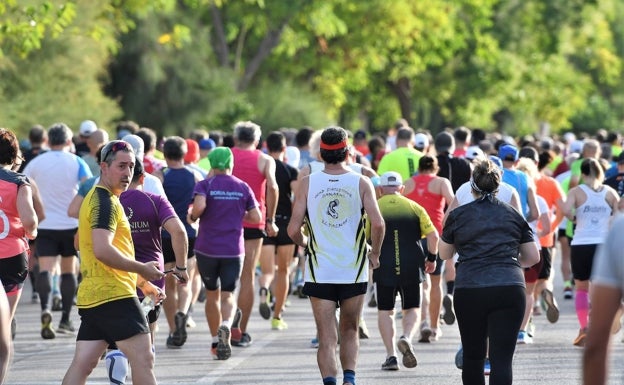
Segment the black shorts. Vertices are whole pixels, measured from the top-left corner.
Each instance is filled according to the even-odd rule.
[[[140,307],[139,302],[137,297],[133,297],[109,302],[92,308],[82,308],[78,310],[81,319],[81,323],[78,331],[77,340],[95,341],[104,340],[110,344],[127,339],[139,334],[146,334],[150,332],[147,322]]]
[[[573,278],[582,281],[590,280],[594,256],[597,247],[596,243],[591,245],[571,245],[571,266]]]
[[[289,245],[293,245],[294,243],[290,237],[288,236],[287,229],[289,221],[289,217],[276,215],[275,223],[279,229],[279,231],[276,237],[266,237],[263,241],[263,245],[271,245],[280,246]]]
[[[542,247],[540,254],[541,254],[542,266],[540,273],[539,271],[538,279],[542,280],[545,279],[549,279],[551,274],[552,264],[552,247]]]
[[[173,248],[172,242],[172,238],[168,237],[162,237],[162,249],[163,251],[164,263],[176,262],[175,255]],[[188,242],[189,246],[188,245],[187,259],[190,259],[194,257],[194,246],[196,238],[188,238]]]
[[[15,295],[23,288],[24,282],[28,274],[28,250],[22,253],[12,257],[0,259],[0,281],[1,281],[5,291],[8,296]]]
[[[55,257],[59,255],[62,257],[72,257],[77,255],[77,252],[74,246],[74,239],[77,229],[61,230],[47,230],[43,229],[38,231],[36,243],[36,252],[39,257]]]
[[[260,229],[254,228],[244,228],[244,239],[247,240],[262,239],[266,238],[267,235],[265,231]]]
[[[390,311],[394,309],[397,292],[401,296],[402,308],[405,310],[413,308],[420,308],[421,300],[421,288],[419,284],[406,285],[400,286],[387,286],[376,284],[375,288],[376,290],[377,306],[378,310]]]
[[[206,289],[212,291],[217,290],[221,287],[221,291],[228,292],[233,292],[236,288],[236,283],[240,277],[242,270],[242,258],[221,258],[211,257],[197,252],[197,266],[203,282]]]
[[[367,293],[367,282],[362,283],[342,284],[319,283],[305,282],[302,292],[306,295],[312,297],[328,300],[335,302],[339,305],[341,301]]]

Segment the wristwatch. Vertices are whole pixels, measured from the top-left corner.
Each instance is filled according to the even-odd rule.
[[[270,223],[270,224],[274,223],[274,218],[267,218],[266,221],[266,223]]]

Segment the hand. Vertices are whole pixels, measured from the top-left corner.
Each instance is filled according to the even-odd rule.
[[[265,229],[266,227],[267,235],[270,237],[276,237],[279,231],[279,230],[278,226],[274,223],[272,223],[266,222]]]
[[[164,277],[164,273],[160,270],[159,261],[151,261],[149,262],[143,263],[142,269],[139,273],[142,277],[149,281],[157,280]]]
[[[166,272],[166,274],[170,274],[177,280],[179,285],[184,285],[188,282],[189,278],[188,273],[186,270],[179,270],[174,267],[173,269]]]
[[[429,274],[433,273],[435,271],[436,267],[436,261],[431,262],[426,260],[425,261],[425,272]]]
[[[368,252],[369,266],[372,269],[377,269],[380,265],[380,254],[379,252],[375,253],[372,251]]]
[[[143,285],[140,289],[145,296],[149,296],[153,299],[155,304],[159,306],[166,297],[166,296],[163,290],[155,285],[148,281]]]

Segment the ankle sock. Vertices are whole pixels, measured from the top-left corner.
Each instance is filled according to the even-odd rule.
[[[345,370],[343,370],[343,383],[351,383],[349,384],[355,385],[355,371],[347,369]]]

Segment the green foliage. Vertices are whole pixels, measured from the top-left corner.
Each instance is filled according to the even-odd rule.
[[[299,128],[307,125],[316,128],[323,128],[335,122],[328,114],[329,109],[317,93],[313,93],[306,84],[295,84],[289,81],[277,82],[264,81],[248,91],[249,99],[254,105],[254,114],[249,116],[262,127],[263,132],[266,133],[286,127],[293,128]]]
[[[70,1],[59,4],[52,1],[24,1],[4,0],[0,5],[0,57],[9,53],[24,58],[31,52],[41,48],[42,41],[47,37],[58,37],[74,20],[76,16],[76,4]]]

